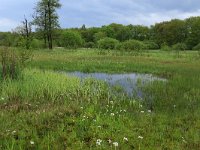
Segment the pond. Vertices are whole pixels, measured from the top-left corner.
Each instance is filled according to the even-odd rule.
[[[141,74],[135,73],[117,74],[99,73],[92,73],[74,72],[69,72],[71,73],[67,73],[67,75],[74,76],[79,78],[82,80],[86,79],[87,78],[93,78],[99,80],[105,81],[110,87],[115,88],[121,88],[121,92],[120,93],[122,92],[130,97],[131,97],[134,95],[139,96],[137,97],[142,97],[143,94],[141,90],[138,85],[139,82],[141,86],[153,81],[166,81],[166,79],[156,77],[150,74]]]

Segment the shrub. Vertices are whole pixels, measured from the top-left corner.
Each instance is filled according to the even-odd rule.
[[[156,43],[152,41],[147,41],[143,42],[145,46],[145,49],[150,50],[155,50],[159,49],[159,45]]]
[[[165,43],[161,45],[161,50],[166,51],[171,51],[171,47],[169,46]]]
[[[40,40],[36,39],[33,39],[30,46],[32,47],[30,48],[37,49],[44,48],[45,47],[44,43]]]
[[[6,47],[1,49],[0,48],[1,62],[1,75],[2,79],[6,79],[8,78],[13,79],[17,79],[20,75],[21,72],[25,66],[25,64],[29,59],[31,55],[31,52],[27,50],[19,50],[7,48]]]
[[[70,30],[66,31],[62,31],[64,32],[61,34],[61,40],[60,38],[61,46],[68,48],[78,48],[82,46],[83,42],[83,40],[81,36],[78,32],[73,31],[69,31]]]
[[[115,39],[111,38],[107,38],[109,37],[105,38],[104,38],[100,40],[96,43],[98,43],[98,48],[103,49],[115,49],[117,44],[119,43],[119,41]]]
[[[198,44],[194,47],[193,46],[193,50],[197,50],[200,51],[200,43]]]
[[[83,47],[88,48],[94,48],[95,47],[95,43],[93,42],[89,42],[85,43],[85,46]]]
[[[134,50],[132,51],[137,51],[141,50],[145,48],[145,46],[141,41],[133,40],[129,40],[124,42],[120,45],[119,46],[121,50],[131,51]]]
[[[173,51],[174,50],[186,50],[187,49],[187,45],[184,43],[178,43],[172,46]]]

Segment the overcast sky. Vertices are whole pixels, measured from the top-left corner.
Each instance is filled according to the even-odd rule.
[[[187,18],[191,16],[200,16],[200,0],[60,0],[62,7],[58,12],[60,17],[60,21],[61,27],[65,28],[70,27],[81,27],[84,23],[87,27],[107,25],[114,22],[124,24],[132,24],[151,25],[158,22],[169,20],[175,18],[183,19]],[[23,20],[24,16],[30,17],[36,4],[38,0],[0,0],[0,31],[9,31],[17,26]]]

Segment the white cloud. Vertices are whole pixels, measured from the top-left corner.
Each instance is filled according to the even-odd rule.
[[[199,0],[60,0],[62,7],[58,12],[59,12],[61,27],[65,28],[68,27],[79,27],[83,24],[86,24],[86,26],[100,26],[112,23],[130,24],[134,24],[151,25],[157,22],[165,21],[176,18],[180,19],[184,19],[193,16],[200,16],[200,5]],[[26,17],[31,18],[30,17],[34,10],[35,5],[38,0],[18,0],[20,1],[12,0],[1,0],[0,11],[0,31],[5,31],[10,30],[16,26],[23,20],[23,16],[26,15]]]
[[[17,21],[6,18],[0,18],[0,31],[9,31],[14,28],[20,23],[18,22]]]

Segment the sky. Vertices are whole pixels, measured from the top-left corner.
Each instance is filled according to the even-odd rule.
[[[59,21],[62,28],[81,27],[84,23],[88,27],[99,27],[103,25],[107,25],[111,23],[118,23],[126,25],[130,24],[137,25],[139,24],[149,26],[159,22],[166,21],[177,18],[178,19],[183,19],[187,18],[191,16],[200,16],[200,4],[199,0],[60,0],[62,7],[58,11],[59,17],[60,15]],[[31,17],[34,12],[34,8],[39,0],[0,0],[0,31],[10,31],[20,24],[24,17],[24,15],[31,20]]]

